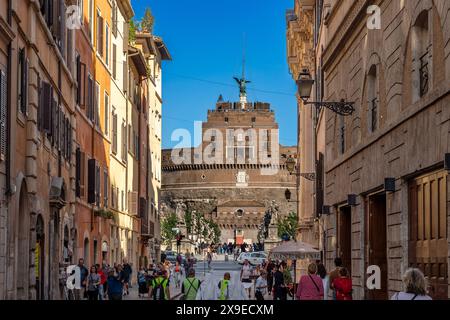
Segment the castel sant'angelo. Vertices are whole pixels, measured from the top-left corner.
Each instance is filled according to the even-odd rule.
[[[218,224],[221,230],[220,242],[253,243],[258,242],[258,229],[263,221],[265,212],[270,203],[274,200],[278,206],[280,216],[286,215],[290,212],[296,212],[296,175],[290,175],[286,168],[285,163],[288,156],[296,154],[296,146],[283,146],[278,143],[278,124],[276,123],[274,111],[270,109],[270,104],[258,102],[251,103],[246,100],[245,79],[236,79],[240,88],[240,102],[225,102],[220,95],[214,110],[208,110],[207,119],[202,125],[202,143],[194,148],[165,149],[162,153],[162,187],[161,210],[163,215],[181,208],[186,211],[201,213]],[[284,198],[288,188],[293,197],[289,202]]]

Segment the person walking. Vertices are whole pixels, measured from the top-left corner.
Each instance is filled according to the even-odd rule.
[[[314,262],[308,265],[308,274],[301,277],[298,286],[296,296],[298,300],[323,300],[324,295],[324,291],[322,279],[317,275],[316,276],[317,270],[317,266]]]
[[[291,293],[291,289],[293,288],[293,281],[290,269],[288,267],[286,262],[284,260],[281,264],[281,268],[283,273],[283,277],[285,288],[284,292],[285,298],[286,301],[288,293],[293,297],[294,293]]]
[[[267,274],[268,294],[271,295],[273,286],[273,274],[274,264],[272,260],[269,260],[267,264],[265,269]]]
[[[229,300],[230,296],[230,291],[229,289],[231,276],[229,272],[226,272],[223,279],[219,281],[218,286],[219,291],[218,294],[219,300]]]
[[[101,282],[100,276],[98,275],[97,270],[95,266],[91,266],[90,273],[87,279],[87,287],[88,297],[89,301],[98,300],[99,290],[98,288]]]
[[[427,284],[426,278],[420,269],[414,268],[409,268],[404,274],[402,278],[403,283],[404,287],[404,291],[398,292],[394,294],[391,298],[391,300],[432,300],[432,298],[428,295],[426,290]]]
[[[124,290],[124,295],[128,295],[129,293],[129,287],[131,287],[130,283],[132,274],[132,268],[130,264],[128,263],[127,259],[124,259],[123,262],[123,272]]]
[[[280,271],[280,266],[276,265],[274,268],[273,278],[274,278],[273,290],[274,292],[273,296],[273,300],[285,300],[286,296],[284,292],[285,292],[284,278],[283,275],[282,271]]]
[[[327,273],[327,271],[323,263],[319,263],[317,266],[317,275],[321,278],[323,286],[324,292],[324,300],[328,300],[329,299],[328,295],[329,289],[329,276]]]
[[[336,300],[352,300],[352,280],[348,271],[345,267],[342,267],[339,271],[340,277],[333,280],[332,286],[334,289],[336,297]]]
[[[170,300],[169,278],[168,280],[167,275],[168,274],[163,271],[159,271],[157,276],[152,282],[149,295],[151,296],[153,300]]]
[[[84,259],[80,258],[78,262],[77,268],[79,269],[79,278],[80,276],[79,283],[79,287],[78,287],[78,283],[74,289],[74,296],[75,300],[80,300],[86,297],[87,297],[86,286],[87,281],[87,277],[89,273],[88,269],[84,266]]]
[[[210,251],[207,252],[207,257],[206,257],[207,259],[208,269],[211,269],[212,255]]]
[[[98,291],[98,296],[99,300],[104,300],[105,296],[105,285],[107,277],[103,270],[102,266],[99,265],[101,264],[96,264],[97,272],[100,277],[100,283],[98,287],[99,293]]]
[[[240,279],[250,299],[250,290],[252,285],[252,281],[251,279],[252,269],[247,259],[245,259],[244,262],[240,275]]]
[[[188,275],[184,280],[182,284],[181,292],[182,292],[184,296],[184,300],[196,300],[196,297],[201,284],[200,280],[195,277],[195,271],[193,268],[188,271]]]
[[[264,297],[266,295],[268,286],[267,281],[267,277],[266,272],[265,270],[261,270],[260,274],[256,281],[255,286],[255,296],[256,300],[265,300]]]
[[[181,284],[181,282],[182,272],[180,263],[177,261],[175,265],[173,275],[174,273],[174,279],[176,288],[179,288]]]
[[[116,269],[112,268],[110,268],[108,272],[107,282],[107,292],[109,300],[115,301],[116,300],[122,300],[123,290],[123,284],[121,280],[120,281],[120,276]]]
[[[332,294],[333,300],[336,300],[336,293],[334,289],[333,284],[334,280],[340,277],[340,270],[342,267],[342,260],[340,257],[336,257],[334,260],[335,268],[334,270],[330,272],[329,279],[329,290],[330,288],[332,290]]]

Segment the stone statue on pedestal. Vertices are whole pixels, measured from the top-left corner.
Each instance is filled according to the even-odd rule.
[[[184,220],[186,209],[187,208],[185,203],[179,202],[181,203],[177,203],[176,212],[176,213],[178,224],[185,224],[185,220]]]
[[[272,224],[276,225],[278,222],[279,216],[278,214],[279,208],[278,204],[276,204],[275,200],[272,200],[267,211],[270,217],[270,224]]]

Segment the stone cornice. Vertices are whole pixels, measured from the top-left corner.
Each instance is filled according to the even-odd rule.
[[[8,42],[12,41],[15,37],[15,33],[14,32],[9,25],[5,19],[1,16],[0,17],[0,36],[1,36]]]
[[[350,33],[354,31],[354,26],[360,22],[360,19],[357,19],[362,15],[366,16],[366,11],[364,10],[370,2],[369,0],[355,0],[351,8],[343,19],[343,21],[336,30],[332,30],[333,36],[326,47],[325,47],[322,55],[323,63],[323,68],[325,71],[334,60],[338,54],[342,52],[341,49],[346,45],[346,41],[349,37]],[[330,18],[327,20],[329,24]],[[336,10],[338,8],[332,8]]]
[[[285,170],[287,166],[283,165],[263,164],[184,164],[180,165],[162,166],[162,172],[183,171],[206,170],[227,170],[246,169],[250,170],[255,169],[253,170],[272,168],[276,169]]]

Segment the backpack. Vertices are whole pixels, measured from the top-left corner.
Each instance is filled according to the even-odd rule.
[[[165,286],[164,284],[166,283],[167,279],[160,280],[162,279],[160,278],[156,278],[153,283],[157,285],[153,288],[153,299],[156,300],[165,300]]]

